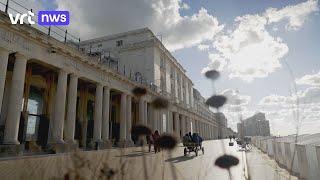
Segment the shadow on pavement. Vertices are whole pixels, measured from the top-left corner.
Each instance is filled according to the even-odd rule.
[[[143,152],[139,152],[141,153],[132,153],[120,156],[114,156],[117,157],[128,157],[128,158],[132,157],[136,157],[150,155],[155,153]]]
[[[165,160],[165,162],[177,163],[185,161],[191,160],[197,156],[179,156],[181,157],[176,157]]]

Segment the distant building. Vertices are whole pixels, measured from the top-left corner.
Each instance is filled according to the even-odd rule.
[[[265,115],[264,113],[258,113],[248,118],[237,124],[237,127],[240,138],[242,136],[270,136],[270,132],[269,121],[266,120]]]
[[[228,128],[227,119],[224,114],[219,112],[220,113],[214,113],[215,119],[217,120],[219,129],[218,134],[218,138],[223,138],[231,136],[229,135],[233,135],[235,134],[233,130],[230,128]]]

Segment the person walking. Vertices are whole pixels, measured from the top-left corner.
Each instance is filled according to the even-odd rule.
[[[152,138],[154,146],[154,150],[156,154],[158,151],[159,153],[160,149],[156,142],[160,137],[160,135],[158,131],[159,130],[155,130],[154,134],[152,134]],[[150,148],[151,150],[151,146],[150,144]]]

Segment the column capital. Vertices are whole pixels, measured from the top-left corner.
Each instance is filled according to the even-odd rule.
[[[18,52],[16,53],[15,54],[16,61],[18,59],[19,60],[23,60],[27,61],[29,58],[25,55],[21,53]]]
[[[73,78],[79,78],[79,76],[78,75],[74,73],[70,73],[70,77]]]
[[[105,85],[103,86],[105,90],[111,90],[111,87],[109,85]]]
[[[9,55],[10,51],[2,47],[0,47],[0,53],[8,53]]]

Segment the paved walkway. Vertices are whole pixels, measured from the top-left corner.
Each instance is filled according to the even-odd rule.
[[[226,180],[230,179],[229,173],[225,170],[214,166],[214,160],[225,152],[239,158],[240,162],[238,166],[231,168],[231,179],[238,180],[248,179],[248,171],[252,180],[256,180],[288,179],[289,175],[287,171],[278,167],[278,165],[266,155],[255,149],[247,153],[239,151],[236,146],[228,147],[228,140],[216,140],[214,141],[207,141],[203,143],[205,150],[204,155],[200,152],[198,157],[193,153],[185,157],[183,154],[183,147],[179,146],[173,152],[167,152],[163,151],[156,154],[147,152],[146,148],[143,149],[139,147],[135,148],[105,150],[88,152],[79,152],[80,160],[72,154],[43,155],[35,157],[25,157],[17,159],[4,160],[0,160],[0,179],[63,179],[64,175],[72,170],[76,169],[83,179],[98,179],[101,175],[102,170],[106,172],[112,169],[116,172],[112,179],[137,180],[151,179],[154,180],[162,179],[167,180],[175,180],[179,179],[184,180]],[[76,164],[82,166],[74,168]],[[291,180],[298,179],[292,176]]]

